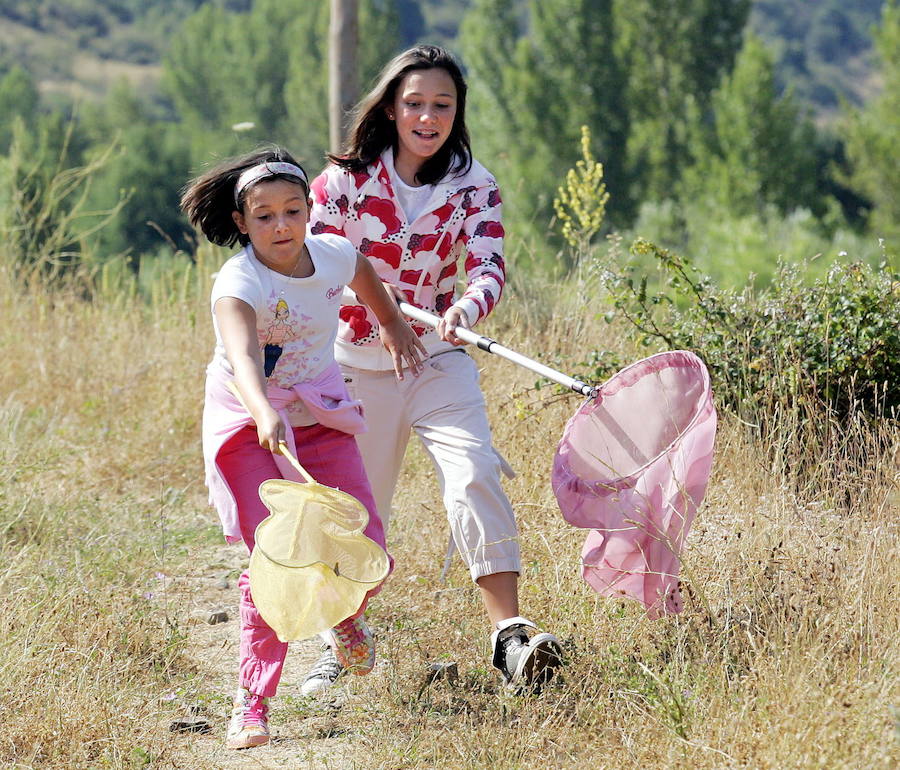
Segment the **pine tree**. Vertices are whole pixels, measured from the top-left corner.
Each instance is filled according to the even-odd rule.
[[[672,197],[683,170],[690,162],[688,154],[691,114],[706,118],[711,94],[723,75],[729,72],[739,48],[750,5],[748,0],[615,0],[615,16],[619,26],[618,45],[619,54],[628,72],[627,100],[631,114],[631,131],[628,142],[629,162],[637,181],[640,199],[661,200]]]
[[[542,70],[548,78],[544,87],[553,98],[547,101],[553,119],[546,122],[546,138],[553,148],[555,156],[564,155],[566,160],[557,164],[557,168],[571,168],[582,144],[583,127],[587,127],[593,153],[603,164],[605,182],[610,191],[609,216],[621,222],[630,210],[625,148],[629,131],[630,116],[624,94],[625,72],[615,52],[617,25],[613,12],[613,0],[557,0],[553,2],[532,2],[532,32]]]
[[[470,108],[467,115],[476,155],[499,177],[507,206],[505,218],[519,229],[540,232],[551,215],[555,187],[579,157],[581,126],[587,126],[593,139],[593,151],[604,164],[611,193],[610,219],[623,218],[629,199],[624,167],[624,148],[629,115],[621,99],[625,80],[614,51],[615,26],[611,1],[545,0],[528,4],[526,18],[521,17],[519,4],[510,0],[477,0],[464,20],[460,37],[470,85]]]
[[[198,165],[206,165],[212,157],[228,155],[263,142],[283,143],[315,172],[321,166],[328,141],[327,47],[328,3],[303,0],[257,0],[249,11],[238,13],[207,5],[190,17],[174,40],[164,63],[164,81],[178,112],[193,139],[192,154]],[[360,39],[361,82],[366,83],[399,46],[399,24],[395,0],[363,0],[360,5],[360,23],[365,32]]]
[[[39,94],[36,86],[31,76],[21,67],[16,65],[4,74],[0,80],[0,153],[6,153],[12,140],[14,119],[19,118],[27,125],[32,125],[36,114],[39,102]]]
[[[309,166],[308,171],[312,174],[317,172],[323,164],[324,153],[328,148],[328,52],[329,2],[318,2],[309,11],[295,21],[292,33],[293,45],[287,58],[288,78],[285,84],[285,100],[290,136],[287,143],[300,162]]]
[[[507,141],[512,131],[521,102],[511,88],[512,66],[519,34],[515,0],[476,0],[460,26],[460,43],[469,86],[468,94],[467,121],[470,125],[475,152],[487,162],[492,164],[502,157],[508,146]]]
[[[285,88],[285,100],[288,119],[287,142],[298,153],[300,161],[309,165],[309,172],[315,174],[323,167],[328,146],[328,3],[317,3],[313,11],[296,20],[292,35],[294,44],[289,54],[288,66],[289,76]],[[371,86],[382,68],[397,51],[400,44],[400,24],[395,0],[362,0],[359,10],[360,48],[358,58],[360,87],[364,93]]]
[[[692,143],[691,154],[697,162],[685,175],[685,190],[689,197],[709,195],[736,216],[762,212],[772,204],[785,214],[797,208],[814,208],[817,197],[816,140],[814,127],[808,118],[802,115],[791,94],[778,95],[773,57],[758,37],[749,34],[732,71],[711,95],[712,127]],[[698,121],[694,123],[700,135],[702,123]]]
[[[163,85],[193,142],[192,155],[205,164],[211,154],[228,154],[235,149],[235,140],[231,135],[229,118],[235,113],[234,102],[242,104],[247,97],[239,90],[245,79],[240,70],[249,64],[242,57],[241,17],[208,3],[187,19],[173,39],[163,63]],[[238,122],[255,122],[256,118],[245,113]]]
[[[850,113],[843,129],[851,170],[849,181],[873,203],[869,226],[876,235],[886,239],[895,254],[900,247],[900,3],[896,0],[888,0],[884,7],[881,23],[876,32],[876,45],[883,86],[881,92],[861,109]]]
[[[135,268],[141,254],[153,254],[171,245],[186,249],[188,228],[181,216],[178,205],[180,191],[190,173],[189,143],[180,126],[170,122],[153,121],[127,81],[121,81],[112,90],[104,103],[85,115],[83,130],[93,143],[88,155],[95,157],[105,152],[113,140],[118,148],[96,172],[88,200],[92,209],[98,211],[112,210],[124,200],[120,209],[91,240],[99,247],[95,250],[105,258],[120,254],[129,255]]]

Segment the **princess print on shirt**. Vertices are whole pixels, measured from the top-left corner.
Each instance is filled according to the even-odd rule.
[[[276,304],[273,321],[269,326],[263,349],[264,355],[264,373],[266,378],[271,376],[276,364],[282,353],[284,343],[297,338],[297,333],[288,319],[290,315],[290,309],[285,299],[279,298]]]

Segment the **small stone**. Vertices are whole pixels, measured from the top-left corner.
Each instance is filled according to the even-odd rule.
[[[444,679],[450,683],[454,683],[458,678],[458,666],[456,662],[432,662],[428,667],[425,685],[428,685],[440,679]]]
[[[214,625],[227,622],[229,619],[228,613],[225,611],[215,611],[210,614],[207,622],[211,625]]]
[[[208,721],[204,719],[185,719],[172,722],[169,726],[170,732],[185,733],[200,733],[205,734],[210,733],[212,729]]]

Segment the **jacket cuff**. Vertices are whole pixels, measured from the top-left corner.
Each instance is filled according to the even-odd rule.
[[[463,298],[455,302],[453,306],[458,308],[464,312],[469,322],[470,327],[474,327],[481,316],[480,309],[476,302],[467,298]]]

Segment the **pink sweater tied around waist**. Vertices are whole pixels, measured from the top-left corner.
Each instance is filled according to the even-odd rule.
[[[205,401],[202,425],[202,438],[206,481],[209,492],[209,501],[219,513],[225,538],[229,543],[242,540],[234,495],[218,468],[216,461],[219,451],[229,439],[245,426],[253,422],[250,415],[229,387],[232,378],[218,363],[211,363],[207,370]],[[364,432],[366,428],[361,403],[350,399],[338,365],[334,363],[315,379],[298,383],[288,389],[268,385],[266,394],[273,408],[279,413],[287,428],[286,439],[292,454],[296,457],[297,451],[286,408],[292,401],[301,400],[319,424],[353,435]],[[274,458],[283,478],[296,481],[304,480],[283,456],[276,454]]]

